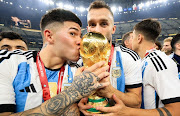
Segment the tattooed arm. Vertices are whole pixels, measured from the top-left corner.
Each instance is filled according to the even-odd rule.
[[[63,114],[63,115],[60,116],[80,116],[80,112],[78,107],[77,104],[78,103],[76,103],[72,105],[67,108],[66,109]]]
[[[67,88],[67,89],[60,93],[56,96],[50,99],[43,103],[38,107],[22,112],[14,114],[11,115],[14,116],[34,116],[55,115],[59,115],[64,113],[70,105],[81,99],[81,98],[89,95],[94,91],[97,89],[102,88],[109,85],[111,83],[107,83],[99,82],[101,79],[105,78],[110,75],[109,74],[109,73],[105,71],[108,70],[109,66],[102,67],[104,64],[104,62],[101,62],[97,63],[83,72],[76,76],[71,86]]]

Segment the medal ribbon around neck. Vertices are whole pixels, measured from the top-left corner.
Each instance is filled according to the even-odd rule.
[[[47,76],[46,74],[44,65],[39,55],[39,52],[36,57],[36,62],[37,68],[39,75],[42,88],[43,92],[43,97],[44,101],[45,101],[51,98],[50,96],[50,92],[48,83]],[[60,91],[61,93],[63,79],[64,73],[65,68],[64,65],[63,65],[60,70],[58,80],[57,95]]]
[[[112,45],[111,49],[111,53],[110,53],[108,65],[109,65],[109,73],[110,71],[111,64],[113,57],[114,49],[114,45]]]

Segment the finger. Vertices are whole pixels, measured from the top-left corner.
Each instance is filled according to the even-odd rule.
[[[85,110],[82,110],[80,109],[81,112],[86,116],[91,116],[93,115]]]
[[[102,82],[104,83],[100,83],[97,88],[98,89],[100,89],[106,87],[110,85],[110,82]]]
[[[123,102],[119,99],[117,98],[115,94],[113,94],[113,98],[117,105],[118,104],[122,104]]]
[[[83,100],[82,98],[78,104],[78,107],[82,110],[86,110],[94,107],[91,105],[87,105],[88,98],[83,98]]]
[[[102,67],[98,69],[93,72],[95,75],[98,75],[102,73],[103,72],[107,72],[108,68],[109,70],[109,65]]]
[[[108,113],[109,112],[110,113],[114,112],[114,108],[112,107],[96,107],[96,110],[100,110],[100,111]]]
[[[75,74],[75,76],[76,76],[82,73],[83,72],[85,67],[82,67],[78,68]]]
[[[112,116],[111,113],[106,113],[108,114],[94,114],[91,116]]]
[[[92,72],[101,67],[105,64],[105,61],[101,61],[97,63],[96,63],[90,67],[85,70],[88,71]]]
[[[108,76],[111,74],[108,72],[103,72],[105,73],[100,73],[102,74],[98,75],[98,79],[99,77],[100,81],[103,80],[104,82],[109,80]]]

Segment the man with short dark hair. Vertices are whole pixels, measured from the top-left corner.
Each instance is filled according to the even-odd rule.
[[[161,31],[161,27],[159,22],[151,19],[146,19],[136,24],[134,28],[133,35],[132,47],[134,51],[135,51],[139,54],[142,59],[142,68],[143,82],[142,107],[146,109],[137,109],[128,107],[123,104],[123,102],[114,95],[113,96],[114,101],[115,99],[116,105],[112,107],[97,107],[96,109],[108,113],[104,115],[119,116],[132,116],[130,115],[137,116],[179,116],[180,112],[180,94],[179,90],[180,86],[180,82],[178,76],[177,66],[176,65],[171,58],[170,58],[162,52],[153,48],[155,42]],[[94,115],[97,116],[102,116],[100,115]]]
[[[174,54],[172,59],[174,60],[177,65],[179,74],[179,80],[180,78],[180,34],[178,34],[174,36],[171,42],[172,49],[174,50]]]
[[[131,31],[126,33],[125,33],[122,38],[122,45],[127,48],[132,49],[132,33],[134,32]]]
[[[103,82],[104,78],[108,77],[109,73],[105,71],[110,67],[107,66],[103,67],[104,63],[103,61],[95,64],[87,69],[82,68],[78,69],[74,66],[71,66],[66,62],[71,61],[77,61],[80,55],[79,53],[81,37],[81,28],[82,24],[79,18],[73,13],[69,11],[62,9],[53,9],[43,16],[40,24],[42,33],[43,41],[43,47],[39,53],[32,51],[27,51],[17,50],[10,52],[3,50],[0,51],[0,111],[1,115],[5,115],[9,116],[10,114],[15,115],[27,116],[28,115],[38,116],[51,115],[79,115],[79,112],[76,102],[82,98],[87,96],[97,89],[110,85],[108,82]]]
[[[109,63],[108,63],[110,67],[110,79],[111,85],[108,86],[104,88],[97,91],[98,96],[103,96],[107,98],[111,98],[113,94],[116,94],[120,100],[121,99],[127,106],[139,108],[140,107],[141,101],[141,92],[142,80],[141,69],[140,65],[141,61],[138,55],[133,51],[125,47],[121,46],[119,46],[115,47],[112,43],[112,34],[114,34],[116,29],[116,25],[115,27],[114,22],[113,14],[110,8],[105,2],[101,1],[95,1],[90,5],[87,17],[88,24],[87,28],[88,32],[98,32],[104,35],[108,40],[111,46],[111,53]],[[89,108],[89,105],[85,106],[84,104],[87,99],[86,98],[81,100],[82,101],[78,104],[79,106],[81,111],[86,115],[91,115],[85,110]]]
[[[22,50],[27,51],[28,49],[27,41],[22,37],[18,34],[14,32],[1,32],[0,35],[0,50],[5,49],[9,50],[7,51],[12,51],[17,49],[21,49]]]

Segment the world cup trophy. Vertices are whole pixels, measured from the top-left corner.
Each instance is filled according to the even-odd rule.
[[[81,41],[80,48],[80,54],[83,60],[83,64],[86,68],[91,66],[96,63],[100,61],[106,61],[105,65],[108,65],[109,55],[110,57],[111,48],[110,43],[109,43],[107,38],[100,33],[90,32],[86,34],[85,34],[82,39]],[[88,97],[88,104],[94,106],[86,111],[93,113],[103,113],[95,109],[98,106],[104,107],[108,107],[109,105],[107,99],[99,96],[95,93]]]

